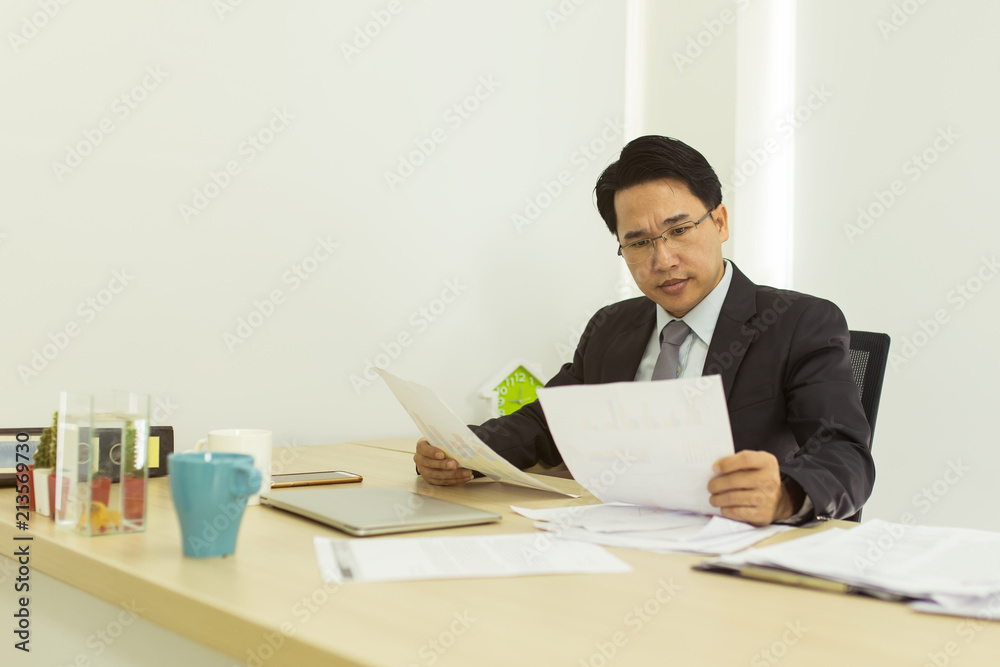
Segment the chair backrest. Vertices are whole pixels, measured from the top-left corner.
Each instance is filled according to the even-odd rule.
[[[854,378],[859,389],[862,406],[871,429],[870,449],[872,446],[881,393],[888,357],[890,338],[887,334],[852,330],[850,334],[850,355]],[[861,509],[847,520],[861,521]]]

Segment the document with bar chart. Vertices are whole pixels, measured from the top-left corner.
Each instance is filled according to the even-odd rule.
[[[576,480],[604,502],[619,502],[712,514],[720,514],[709,502],[708,482],[713,476],[712,465],[716,460],[735,453],[720,375],[657,381],[563,386],[538,389],[538,394],[551,432],[564,461]]]

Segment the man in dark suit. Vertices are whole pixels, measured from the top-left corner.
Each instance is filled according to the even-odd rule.
[[[718,374],[722,377],[736,453],[714,463],[710,502],[727,517],[759,525],[781,522],[799,523],[817,518],[847,518],[859,510],[871,493],[875,468],[868,448],[870,432],[850,366],[848,325],[841,311],[830,302],[804,294],[755,285],[722,255],[721,244],[729,238],[728,219],[717,175],[701,154],[677,140],[649,135],[630,142],[599,179],[595,189],[598,208],[644,297],[613,304],[596,313],[584,331],[574,356],[546,386],[647,380],[662,377],[660,333],[673,320],[682,320],[676,366],[667,377]],[[491,420],[473,429],[490,446],[515,465],[524,469],[542,461],[553,466],[562,460],[550,434],[540,405],[535,402],[508,416]],[[421,438],[414,458],[419,473],[431,484],[453,484],[467,482],[473,475]]]

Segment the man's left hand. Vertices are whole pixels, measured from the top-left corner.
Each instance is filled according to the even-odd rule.
[[[781,481],[777,458],[769,452],[750,450],[743,450],[731,456],[725,457],[715,462],[713,470],[716,474],[708,484],[711,505],[720,508],[724,517],[749,523],[756,526],[763,526],[791,517],[796,510],[788,490]]]

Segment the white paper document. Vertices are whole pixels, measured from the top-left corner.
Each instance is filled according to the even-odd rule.
[[[546,522],[563,528],[574,527],[584,528],[597,532],[641,532],[663,530],[679,530],[692,529],[695,533],[708,524],[711,517],[701,514],[676,511],[618,503],[605,504],[577,505],[556,508],[534,509],[511,505],[511,509],[521,515],[539,522]]]
[[[988,621],[1000,621],[1000,590],[990,596],[934,596],[934,601],[919,601],[909,604],[912,610],[924,613],[975,618]]]
[[[917,605],[919,610],[1000,618],[1000,533],[968,529],[924,526],[888,522],[875,519],[850,530],[830,529],[814,535],[721,558],[722,563],[775,567],[841,582],[856,588],[928,601]]]
[[[609,546],[618,546],[660,552],[675,552],[717,554],[728,554],[748,547],[776,533],[791,529],[790,526],[772,525],[758,528],[748,524],[716,516],[622,504],[607,504],[603,505],[577,506],[538,510],[512,506],[513,511],[536,521],[534,525],[560,539],[584,541]]]
[[[665,381],[577,385],[538,389],[538,394],[551,432],[564,461],[576,480],[602,501],[719,514],[719,510],[709,503],[708,481],[713,477],[712,465],[718,459],[735,453],[721,377],[714,375]]]
[[[331,582],[374,582],[434,579],[506,577],[514,576],[590,573],[620,573],[632,571],[629,565],[597,545],[569,541],[540,542],[536,533],[522,534],[428,538],[384,538],[376,540],[356,540],[322,537],[314,537],[314,545],[323,580]]]
[[[478,438],[458,416],[429,388],[420,384],[402,379],[380,369],[375,369],[408,413],[420,431],[431,444],[441,449],[461,466],[481,473],[494,480],[552,492],[575,498],[579,496],[563,492],[532,477],[513,466]]]

